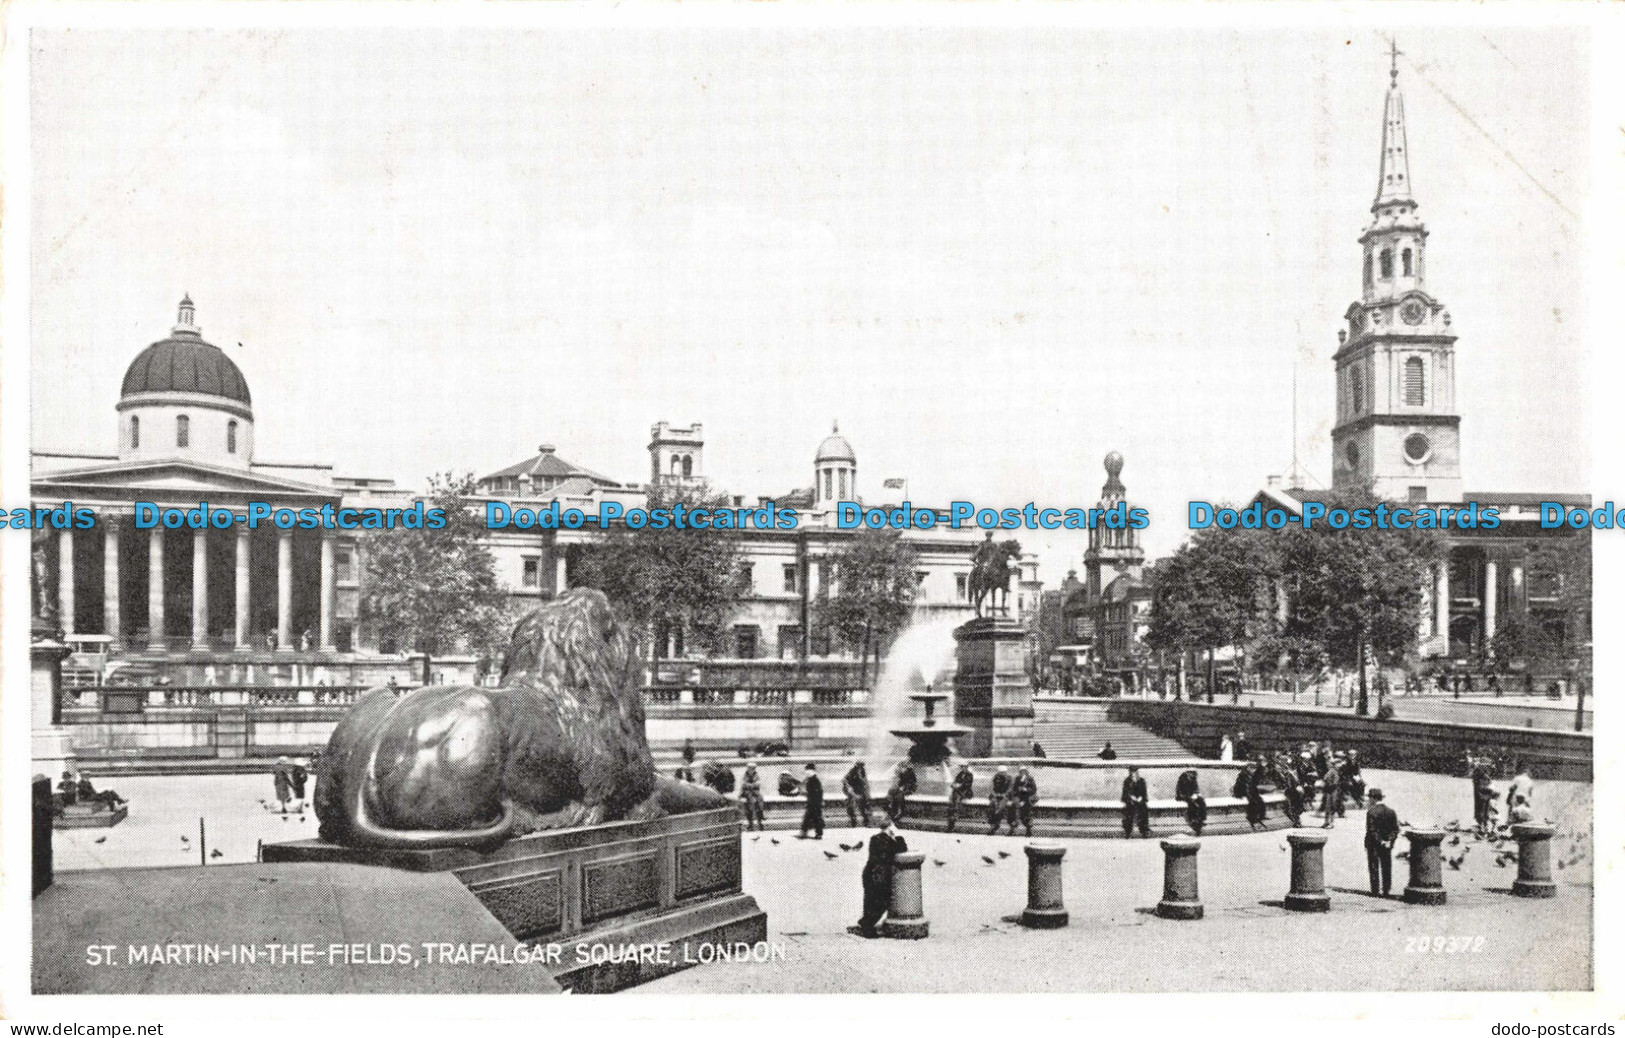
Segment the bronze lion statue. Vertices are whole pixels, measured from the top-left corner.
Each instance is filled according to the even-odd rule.
[[[388,848],[481,847],[530,832],[727,806],[732,802],[702,787],[657,778],[646,739],[634,639],[600,591],[576,588],[529,614],[516,625],[504,656],[500,687],[427,686],[402,695],[387,686],[369,690],[336,727],[319,762],[315,804],[322,839],[351,846]]]

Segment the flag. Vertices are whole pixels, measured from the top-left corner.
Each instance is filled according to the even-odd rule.
[[[902,478],[892,478],[884,480],[883,488],[888,489],[904,489],[906,486],[906,480]]]

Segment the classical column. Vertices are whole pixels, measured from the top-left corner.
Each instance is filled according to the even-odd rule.
[[[1445,652],[1449,653],[1450,593],[1449,566],[1448,558],[1438,563],[1436,568],[1434,601],[1435,615],[1435,632],[1444,639]]]
[[[161,650],[166,646],[164,587],[164,529],[160,526],[149,530],[148,626],[149,630],[148,648]]]
[[[1497,562],[1491,559],[1486,561],[1484,569],[1484,600],[1483,607],[1485,644],[1487,649],[1496,632],[1497,608]]]
[[[191,644],[193,649],[200,650],[207,647],[209,606],[208,599],[207,535],[207,529],[195,529],[192,535],[192,626]]]
[[[334,651],[333,627],[335,571],[333,537],[324,533],[320,543],[319,648],[323,651]]]
[[[58,587],[59,621],[64,635],[71,635],[75,633],[75,615],[74,578],[75,574],[73,529],[69,527],[58,531]]]
[[[236,648],[243,649],[249,648],[251,614],[250,597],[250,532],[244,525],[236,528],[235,549],[235,584],[234,640]]]
[[[293,574],[292,533],[289,529],[279,532],[278,543],[277,597],[277,649],[289,650],[294,647],[292,636],[292,580]]]
[[[103,586],[104,608],[104,633],[110,637],[109,650],[117,650],[123,648],[120,603],[119,541],[120,516],[107,515],[102,518],[104,534],[104,577]]]

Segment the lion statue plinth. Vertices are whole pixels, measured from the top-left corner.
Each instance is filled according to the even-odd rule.
[[[402,695],[385,686],[368,691],[336,727],[319,762],[315,804],[322,839],[349,846],[387,848],[483,847],[531,832],[729,806],[733,802],[705,788],[657,778],[646,738],[634,640],[600,591],[575,588],[518,622],[505,653],[499,687],[427,686]]]

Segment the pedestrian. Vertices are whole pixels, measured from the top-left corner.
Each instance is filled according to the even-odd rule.
[[[996,834],[1004,808],[1004,802],[1010,791],[1011,779],[1006,766],[999,764],[991,781],[988,815],[989,835]]]
[[[857,924],[848,928],[848,932],[868,938],[879,937],[877,926],[889,908],[896,855],[907,850],[907,844],[896,828],[894,819],[889,815],[882,815],[881,830],[871,837],[868,846],[868,856],[862,872],[863,907],[862,916]]]
[[[1255,831],[1265,826],[1266,808],[1260,789],[1260,770],[1256,761],[1248,761],[1246,765],[1238,774],[1233,793],[1237,798],[1246,800],[1246,816],[1250,826]]]
[[[1351,749],[1346,754],[1343,766],[1340,770],[1344,789],[1357,808],[1365,808],[1366,791],[1357,750]]]
[[[1176,783],[1176,799],[1183,801],[1186,806],[1185,818],[1194,835],[1200,836],[1205,825],[1207,810],[1205,799],[1200,792],[1198,771],[1191,769],[1181,773]]]
[[[764,805],[756,762],[748,763],[743,775],[740,795],[748,830],[765,830]]]
[[[280,805],[281,813],[286,814],[292,791],[291,763],[287,757],[283,756],[278,758],[273,767],[273,783],[275,796]]]
[[[905,759],[898,764],[893,773],[892,783],[888,791],[888,811],[895,822],[903,819],[906,806],[906,798],[917,790],[917,775],[911,763]]]
[[[1333,828],[1336,816],[1343,814],[1341,777],[1337,762],[1334,758],[1329,764],[1321,779],[1322,799],[1323,828]]]
[[[946,830],[950,833],[954,831],[961,804],[971,799],[974,787],[974,774],[967,762],[962,762],[951,783],[947,807]]]
[[[1252,758],[1252,748],[1249,739],[1244,731],[1238,731],[1234,744],[1234,756],[1240,760],[1248,760]]]
[[[1145,779],[1141,777],[1137,766],[1130,765],[1121,789],[1122,813],[1122,821],[1125,838],[1132,836],[1132,830],[1137,826],[1141,837],[1150,837],[1148,810],[1148,794]]]
[[[870,791],[864,762],[858,760],[847,772],[843,778],[842,790],[850,826],[856,828],[861,818],[863,827],[870,827],[871,821],[869,799]]]
[[[1284,807],[1285,813],[1294,829],[1300,827],[1302,813],[1305,805],[1304,792],[1297,774],[1290,762],[1286,761],[1278,769],[1279,786],[1284,797]]]
[[[1471,780],[1472,784],[1475,826],[1480,834],[1488,834],[1493,828],[1492,820],[1493,806],[1496,796],[1493,785],[1490,764],[1486,757],[1480,756],[1471,760]]]
[[[1521,799],[1527,808],[1533,810],[1533,799],[1534,785],[1526,764],[1520,763],[1515,766],[1515,774],[1509,785],[1507,793],[1507,801],[1509,820],[1515,800]]]
[[[1117,759],[1118,754],[1108,739],[1097,755],[1098,758],[1104,760],[1113,760]]]
[[[1218,758],[1221,761],[1229,761],[1234,759],[1234,744],[1232,739],[1230,733],[1226,732],[1221,737]]]
[[[1388,897],[1390,892],[1392,875],[1392,849],[1400,833],[1399,820],[1394,810],[1384,803],[1382,791],[1374,786],[1366,793],[1370,804],[1367,812],[1365,842],[1371,893],[1375,896]]]
[[[1040,742],[1034,741],[1032,745],[1032,757],[1042,759],[1048,757]]]
[[[303,814],[309,772],[301,763],[293,762],[290,766],[289,775],[292,799],[296,810]]]
[[[813,831],[815,839],[821,840],[824,834],[823,801],[823,788],[813,763],[807,763],[804,769],[806,776],[801,786],[806,799],[806,804],[801,826],[800,838],[805,839],[809,830]]]
[[[1012,799],[1016,807],[1008,818],[1011,836],[1015,835],[1015,826],[1018,819],[1023,828],[1027,837],[1032,838],[1032,811],[1037,799],[1038,789],[1036,781],[1028,768],[1020,767],[1012,786]]]

